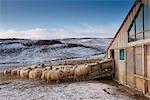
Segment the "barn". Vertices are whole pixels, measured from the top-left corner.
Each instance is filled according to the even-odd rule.
[[[125,18],[123,22],[112,41],[109,46],[107,52],[108,59],[109,58],[113,58],[115,61],[115,65],[114,70],[115,68],[115,73],[114,77],[116,81],[128,87],[134,89],[132,90],[137,90],[142,92],[145,94],[149,94],[150,96],[150,0],[136,0]]]

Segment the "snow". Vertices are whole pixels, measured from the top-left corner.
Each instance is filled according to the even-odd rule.
[[[6,45],[7,44],[2,44],[0,48],[2,50],[14,48],[21,48],[25,47],[21,44],[15,43],[14,44],[10,44]]]
[[[28,46],[23,44],[31,44],[36,42],[39,40],[18,40],[20,39],[14,40],[0,40],[0,63],[8,63],[12,62],[19,63],[25,63],[29,64],[41,62],[53,60],[62,59],[62,60],[65,59],[80,58],[84,58],[96,55],[100,55],[104,53],[108,44],[109,43],[111,39],[90,39],[84,39],[80,38],[82,39],[62,39],[58,41],[64,42],[62,44],[44,45],[34,45]],[[75,44],[77,44],[76,47],[69,47],[69,45],[70,43]],[[81,44],[79,47],[78,44]],[[89,47],[84,47],[84,46],[88,46]]]
[[[81,38],[77,39],[66,39],[62,40],[62,42],[67,43],[71,43],[82,44],[88,46],[95,46],[99,47],[103,46],[107,47],[111,41],[113,39],[107,38],[86,38],[88,39],[84,38],[79,39]]]
[[[20,79],[16,80],[8,81],[8,84],[4,85],[0,85],[0,96],[1,100],[42,100],[146,100],[145,98],[141,97],[135,97],[129,94],[122,88],[118,86],[119,85],[114,83],[116,82],[110,81],[92,81],[78,82],[70,83],[52,84],[47,84],[42,82],[29,80],[18,80]]]

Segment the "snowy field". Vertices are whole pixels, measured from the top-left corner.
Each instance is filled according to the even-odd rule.
[[[122,86],[119,85],[112,81],[107,80],[103,81],[89,81],[79,82],[69,83],[53,84],[49,84],[41,82],[29,80],[23,80],[18,79],[14,80],[11,80],[7,81],[7,84],[0,84],[0,100],[148,100],[142,96],[134,96],[128,93],[124,90]]]

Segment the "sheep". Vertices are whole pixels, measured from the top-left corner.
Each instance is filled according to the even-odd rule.
[[[45,68],[41,70],[43,71],[48,70],[52,70],[51,67],[45,67]]]
[[[62,75],[62,71],[56,70],[50,70],[49,72],[48,70],[47,77],[47,82],[52,81],[56,81],[58,84],[59,80],[63,77]]]
[[[64,77],[68,77],[69,73],[69,69],[67,69],[66,65],[62,71],[62,76]]]
[[[25,70],[30,69],[31,71],[31,67],[29,66],[27,66],[22,69]]]
[[[84,75],[86,75],[90,72],[89,71],[88,67],[84,65],[82,65],[78,66],[75,70],[74,73],[76,77]]]
[[[32,69],[32,70],[37,68],[38,67],[34,64],[33,66],[32,64],[30,68]]]
[[[68,76],[73,76],[74,74],[75,68],[71,69],[69,69],[69,73]]]
[[[51,80],[51,75],[53,71],[51,70],[50,70],[45,73],[47,82],[48,84]]]
[[[8,70],[4,70],[4,75],[7,75],[5,76],[10,75],[11,75],[11,70],[9,68]]]
[[[29,72],[29,76],[27,76],[31,79],[35,78],[34,77],[34,70],[32,70]]]
[[[31,69],[24,69],[20,70],[20,77],[23,78],[28,78],[28,77],[30,70]]]
[[[42,68],[46,67],[45,64],[41,64],[41,67],[44,67]]]
[[[40,68],[45,68],[47,66],[44,64],[38,64],[37,67]]]
[[[55,68],[55,70],[59,70],[61,68]]]
[[[40,79],[42,74],[42,69],[41,68],[37,68],[35,69],[30,71],[29,74],[29,78],[34,79]]]
[[[46,68],[42,69],[42,73],[41,78],[43,80],[47,80],[47,72],[48,74],[49,70],[52,70],[52,66],[48,67],[44,67]]]
[[[73,76],[74,74],[75,67],[73,68],[67,68],[65,65],[63,72],[63,77]]]
[[[20,70],[18,68],[17,72],[17,76],[20,77]]]
[[[35,72],[35,78],[36,78],[40,79],[42,74],[42,69],[40,68],[38,68],[34,70]]]
[[[11,71],[11,76],[16,76],[17,74],[17,69],[15,69]]]
[[[42,74],[41,78],[42,80],[46,80],[47,78],[47,73],[50,71],[48,70],[44,70],[43,72],[42,70]]]

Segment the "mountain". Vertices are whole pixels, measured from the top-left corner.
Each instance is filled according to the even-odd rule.
[[[12,38],[14,39],[0,39],[0,64],[17,63],[28,63],[28,64],[54,60],[61,60],[77,58],[84,58],[92,56],[97,55],[105,54],[106,50],[106,49],[108,45],[112,39],[110,38],[70,38],[64,39],[46,40],[36,40],[22,39],[18,39]]]

